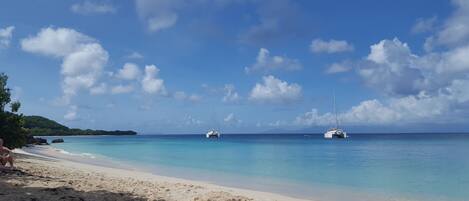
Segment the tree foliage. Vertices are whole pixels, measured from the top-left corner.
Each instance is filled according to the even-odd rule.
[[[114,131],[94,130],[88,129],[84,130],[80,129],[71,129],[57,122],[41,116],[25,116],[24,118],[25,122],[24,126],[32,136],[56,136],[79,135],[136,135],[137,133],[133,131],[122,131],[118,130]]]
[[[25,121],[24,127],[28,129],[32,129],[39,128],[55,130],[65,130],[69,129],[69,128],[57,122],[41,116],[26,116],[24,117]]]
[[[21,106],[20,102],[16,101],[11,104],[11,90],[7,86],[8,76],[1,72],[0,77],[0,136],[4,141],[4,146],[11,148],[16,148],[24,146],[26,143],[26,131],[23,127],[24,121],[22,114],[17,114]],[[6,111],[5,107],[10,104],[11,111]]]

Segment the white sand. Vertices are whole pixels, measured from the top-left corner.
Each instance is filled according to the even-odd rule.
[[[3,171],[0,183],[0,200],[9,200],[13,201],[26,200],[36,201],[43,200],[160,200],[158,201],[167,200],[190,201],[199,200],[218,200],[243,201],[248,200],[271,201],[275,200],[280,201],[299,201],[300,199],[293,198],[271,193],[247,190],[225,187],[207,183],[161,176],[138,171],[111,168],[75,162],[59,159],[44,158],[37,155],[31,155],[20,150],[15,152],[17,153],[17,166],[19,171]]]

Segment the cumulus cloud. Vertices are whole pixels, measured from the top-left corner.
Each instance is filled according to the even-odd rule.
[[[63,95],[62,100],[65,104],[69,103],[71,98],[77,94],[79,90],[88,90],[94,87],[108,61],[108,54],[96,40],[86,35],[69,28],[56,28],[48,27],[40,30],[38,34],[21,40],[21,46],[24,51],[50,56],[62,59],[61,72],[63,78],[62,85]]]
[[[233,113],[231,113],[227,115],[223,120],[225,124],[232,125],[236,125],[241,123],[242,121],[237,118],[236,117]]]
[[[143,79],[141,82],[142,88],[145,93],[152,94],[166,95],[167,94],[163,79],[161,79],[157,78],[160,69],[158,68],[154,65],[149,65],[145,66],[145,74]]]
[[[129,59],[143,59],[144,57],[141,53],[137,52],[133,51],[135,52],[133,52],[126,56],[125,57]]]
[[[105,94],[107,92],[107,88],[108,88],[106,83],[100,83],[99,85],[95,86],[90,89],[90,94],[94,95]]]
[[[314,39],[311,44],[310,46],[310,50],[314,53],[332,53],[349,52],[354,50],[354,47],[346,41],[344,40],[334,40],[332,39],[328,41],[325,41],[321,39]]]
[[[461,44],[467,44],[469,41],[469,2],[466,0],[451,0],[456,9],[448,19],[444,23],[442,29],[438,30],[438,32],[435,36],[431,36],[427,41],[431,43],[435,43],[439,45],[445,45],[450,47],[457,46]],[[431,46],[431,44],[427,44],[427,46]]]
[[[358,73],[363,79],[366,84],[371,87],[390,95],[402,95],[417,94],[421,89],[422,85],[425,81],[422,73],[418,66],[418,57],[411,53],[409,46],[396,38],[392,40],[383,40],[378,43],[371,46],[371,51],[366,60],[363,61],[359,66]]]
[[[251,91],[249,97],[250,100],[257,102],[280,103],[287,103],[295,101],[300,99],[302,95],[302,87],[295,83],[290,84],[285,81],[278,79],[271,75],[263,77],[263,83],[257,83]]]
[[[185,1],[183,0],[161,0],[157,1],[149,0],[136,0],[136,6],[137,12],[139,16],[144,22],[148,30],[152,32],[157,32],[171,27],[176,24],[179,17],[177,11],[184,5]]]
[[[1,29],[0,30],[0,49],[4,48],[8,48],[10,44],[13,34],[13,32],[15,28],[14,26],[8,26],[8,27]]]
[[[372,99],[363,101],[346,111],[338,114],[339,118],[344,124],[353,125],[370,125],[374,124],[381,125],[386,124],[390,125],[416,123],[454,123],[467,121],[469,98],[469,53],[469,44],[461,43],[439,52],[429,52],[422,55],[413,54],[408,45],[396,38],[391,40],[386,39],[370,46],[370,52],[366,58],[361,61],[357,62],[357,73],[367,85],[374,88],[385,95],[383,100]],[[333,121],[333,114],[329,113],[320,114],[315,108],[295,118],[294,123],[298,125],[310,126],[321,125],[319,126],[330,125]],[[436,36],[442,33],[437,31]],[[441,29],[446,30],[447,26]]]
[[[118,94],[129,93],[133,91],[134,89],[135,88],[131,85],[119,85],[112,87],[111,92],[113,94]]]
[[[81,3],[76,3],[71,6],[70,9],[72,12],[83,15],[106,14],[109,13],[114,13],[118,10],[111,4],[107,3],[102,3],[87,1],[85,1]]]
[[[357,72],[365,84],[375,89],[385,95],[382,100],[375,99],[365,100],[345,111],[338,114],[340,121],[348,125],[393,125],[419,123],[464,123],[468,121],[469,89],[469,42],[469,2],[464,0],[453,0],[453,4],[457,7],[455,11],[444,23],[442,27],[432,27],[436,32],[426,40],[427,52],[420,55],[413,53],[408,45],[396,38],[391,40],[385,39],[370,46],[370,52],[363,60],[356,62]],[[334,115],[328,112],[320,114],[317,109],[313,109],[299,116],[293,122],[298,125],[309,126],[321,126],[333,124]],[[428,22],[421,21],[417,32],[429,30],[434,20],[430,18]],[[433,51],[428,45],[442,45],[447,46],[439,51]]]
[[[418,95],[414,95],[398,98],[391,98],[384,103],[381,101],[375,99],[363,101],[347,111],[338,114],[338,118],[342,124],[353,125],[382,125],[397,124],[420,123],[425,123],[435,121],[435,120],[444,121],[442,116],[451,112],[452,99],[454,94],[448,95],[430,96],[423,93]],[[334,114],[328,113],[320,114],[317,109],[312,109],[312,110],[301,115],[295,119],[294,123],[298,125],[309,126],[323,126],[332,125],[335,121]]]
[[[259,72],[269,72],[277,70],[300,70],[302,67],[301,63],[296,59],[291,59],[285,56],[271,56],[269,50],[265,49],[266,48],[261,48],[256,59],[256,63],[249,67],[245,67],[245,72],[248,73],[261,71]]]
[[[449,49],[442,52],[433,52],[422,55],[413,54],[407,44],[402,42],[397,39],[391,40],[383,40],[378,43],[371,46],[371,51],[367,58],[359,64],[358,72],[368,86],[375,88],[387,95],[397,95],[401,96],[410,95],[415,95],[423,91],[432,94],[449,85],[454,79],[466,79],[469,72],[469,59],[465,55],[469,54],[469,45],[463,45]]]
[[[351,70],[351,64],[344,62],[340,63],[334,63],[329,66],[326,70],[326,73],[329,74],[334,74],[347,72]]]
[[[431,32],[431,31],[435,30],[436,26],[437,18],[435,15],[434,17],[428,18],[421,18],[417,19],[414,25],[411,30],[411,33],[416,34]]]
[[[140,70],[138,66],[136,64],[132,63],[125,63],[122,69],[119,70],[116,75],[117,78],[127,80],[133,80],[137,79],[140,75]]]
[[[236,91],[235,86],[232,84],[226,84],[223,89],[223,90],[225,94],[222,99],[222,101],[226,103],[233,102],[238,102],[240,99],[240,97]]]

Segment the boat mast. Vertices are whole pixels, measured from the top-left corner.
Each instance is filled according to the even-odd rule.
[[[338,120],[336,106],[336,100],[335,93],[334,91],[333,98],[333,108],[335,116],[336,129],[340,128],[338,126]]]

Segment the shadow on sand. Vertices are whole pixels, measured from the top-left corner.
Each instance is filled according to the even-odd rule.
[[[38,181],[45,182],[55,180],[52,178],[32,175],[26,172],[19,170],[8,170],[2,169],[0,172],[0,201],[143,201],[148,199],[141,198],[128,193],[118,193],[100,190],[84,192],[86,191],[79,191],[69,187],[63,186],[54,188],[40,187],[30,187],[34,186],[34,182]],[[22,185],[24,183],[32,184],[27,186]],[[17,182],[6,182],[9,180]]]

